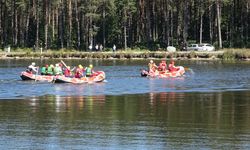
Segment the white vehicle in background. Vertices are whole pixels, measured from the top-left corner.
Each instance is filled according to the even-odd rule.
[[[190,44],[187,48],[188,51],[192,51],[190,50],[197,51],[214,51],[215,49],[215,47],[210,44],[204,43],[202,44]]]
[[[198,51],[199,49],[199,45],[197,44],[190,44],[189,46],[188,44],[187,51],[193,51],[191,50],[195,51]]]
[[[205,43],[203,44],[199,44],[199,48],[200,47],[202,51],[214,51],[215,49],[215,47],[214,46],[210,44]]]

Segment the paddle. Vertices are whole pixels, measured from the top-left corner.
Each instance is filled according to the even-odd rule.
[[[61,60],[61,62],[64,66],[65,67],[67,68],[67,66],[63,60]]]
[[[37,80],[37,76],[39,71],[39,67],[37,67],[37,71],[35,77],[35,83]]]
[[[54,84],[56,80],[56,77],[58,76],[54,76],[52,82]]]
[[[61,60],[61,62],[67,69],[67,66],[63,60]],[[77,68],[75,67],[71,69],[71,73],[72,72]]]

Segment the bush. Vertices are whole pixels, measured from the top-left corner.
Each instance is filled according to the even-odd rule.
[[[223,60],[234,60],[235,58],[235,54],[233,50],[229,50],[225,51],[222,57]]]
[[[197,57],[197,53],[196,55],[195,51],[191,51],[188,56],[188,58],[193,58]]]

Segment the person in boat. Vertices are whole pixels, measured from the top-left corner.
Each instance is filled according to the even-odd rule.
[[[62,72],[62,68],[58,65],[60,64],[56,64],[56,65],[54,69],[54,75],[62,75],[63,73]]]
[[[34,73],[34,74],[38,73],[38,67],[34,66],[36,65],[35,62],[32,62],[31,65],[28,66],[26,70],[26,72],[30,73]]]
[[[91,77],[93,74],[94,73],[93,66],[91,63],[88,68],[87,66],[85,69],[85,73],[86,77]]]
[[[83,77],[84,70],[82,65],[78,65],[78,66],[75,73],[75,78],[79,78]]]
[[[54,66],[52,64],[48,66],[47,75],[54,75]]]
[[[46,64],[45,66],[41,68],[41,75],[48,75],[48,65]]]
[[[70,66],[67,66],[64,71],[64,76],[67,77],[72,77],[72,72],[71,74]]]
[[[63,72],[63,68],[64,68],[62,63],[59,63],[59,66]]]
[[[151,72],[155,72],[156,71],[158,67],[157,66],[153,61],[154,60],[150,60],[149,64],[148,65],[148,71]]]
[[[175,63],[174,60],[171,60],[169,65],[168,68],[169,72],[179,71],[178,70],[180,69],[177,67],[175,67]]]
[[[159,63],[158,71],[160,71],[165,72],[167,68],[167,66],[166,61],[162,60],[160,64]]]

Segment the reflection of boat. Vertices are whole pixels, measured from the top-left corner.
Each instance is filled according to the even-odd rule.
[[[165,71],[149,72],[145,70],[142,70],[141,72],[141,76],[144,77],[158,77],[162,78],[175,77],[179,77],[184,75],[185,71],[184,67],[180,66],[179,66],[175,68],[178,68],[177,71],[171,71],[173,72]]]
[[[20,78],[21,76],[22,80],[33,80],[42,81],[46,81],[50,82],[53,81],[54,76],[40,75],[38,75],[26,72],[27,71],[22,71],[24,72],[21,72]]]
[[[54,77],[54,82],[57,83],[73,83],[77,84],[84,83],[89,83],[100,82],[104,81],[105,77],[105,73],[102,71],[98,71],[96,72],[90,77],[74,78],[62,76],[58,76]]]

